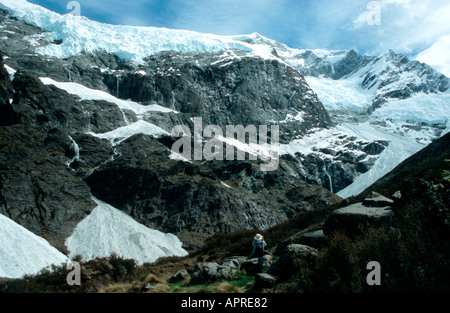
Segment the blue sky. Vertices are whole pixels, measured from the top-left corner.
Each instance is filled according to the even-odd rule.
[[[354,0],[196,0],[79,0],[82,15],[102,23],[164,27],[227,35],[245,34],[256,32],[296,48],[353,49],[363,54],[375,54],[391,49],[405,54],[410,57],[420,56],[427,63],[435,62],[437,66],[448,66],[449,62],[447,50],[450,46],[450,1],[432,0],[382,0],[376,1]],[[51,0],[28,0],[62,14],[72,11],[66,8],[69,1]]]

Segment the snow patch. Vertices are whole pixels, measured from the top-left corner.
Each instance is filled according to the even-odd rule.
[[[4,64],[4,68],[6,69],[10,76],[10,79],[13,80],[14,78],[14,76],[17,71],[6,64]]]
[[[169,112],[178,113],[177,111],[157,105],[156,104],[147,106],[130,100],[123,100],[116,97],[106,92],[99,90],[92,89],[80,84],[71,82],[58,82],[50,78],[46,77],[41,77],[40,80],[46,85],[53,85],[58,88],[64,90],[70,94],[78,96],[82,100],[103,100],[112,103],[116,104],[120,109],[130,110],[134,112],[138,115],[142,115],[148,112],[154,111],[163,112]]]
[[[26,275],[31,275],[36,274],[45,268],[55,265],[61,265],[70,261],[66,256],[53,247],[44,239],[36,235],[2,214],[0,214],[0,277],[13,278],[20,278]]]
[[[171,154],[169,156],[170,159],[177,161],[181,161],[185,162],[192,163],[192,162],[180,154],[175,152],[171,150],[170,149]]]
[[[225,183],[221,181],[220,183],[224,186],[228,188],[233,189],[232,187]]]
[[[70,168],[73,162],[78,161],[79,161],[80,155],[80,150],[78,145],[74,139],[70,136],[69,137],[70,141],[71,139],[71,144],[70,148],[73,149],[74,153],[74,157],[69,161],[66,163],[67,167],[69,167]]]
[[[156,261],[159,257],[174,256],[184,256],[188,254],[182,247],[181,241],[174,234],[166,234],[156,230],[151,229],[137,222],[132,218],[123,212],[115,208],[108,204],[93,197],[93,200],[97,203],[97,207],[83,220],[78,224],[73,233],[66,241],[66,246],[70,252],[69,256],[73,257],[77,255],[81,255],[85,261],[101,257],[108,257],[114,253],[121,257],[135,260],[137,264],[142,265],[143,263]]]
[[[149,135],[156,137],[163,136],[165,135],[170,136],[170,133],[155,125],[145,121],[140,120],[136,122],[116,129],[106,133],[98,134],[90,132],[89,134],[96,137],[110,140],[113,145],[117,145],[134,135],[138,134],[142,134]]]

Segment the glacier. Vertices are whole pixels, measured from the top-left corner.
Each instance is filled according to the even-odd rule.
[[[347,79],[337,80],[330,78],[322,77],[304,76],[308,84],[316,93],[326,109],[329,111],[349,111],[358,114],[364,114],[370,106],[375,97],[372,91],[365,90],[360,87],[360,82],[356,79]]]
[[[345,198],[359,194],[386,174],[407,158],[419,151],[434,140],[450,131],[450,95],[448,91],[440,93],[418,93],[406,99],[390,99],[379,108],[375,110],[369,116],[366,112],[375,96],[375,92],[362,88],[353,76],[349,79],[335,80],[324,77],[306,77],[308,84],[317,92],[318,96],[330,114],[343,114],[353,118],[359,116],[360,122],[342,122],[332,129],[319,131],[312,135],[308,135],[301,139],[294,141],[283,150],[287,153],[315,153],[313,148],[330,147],[331,139],[340,134],[344,134],[364,140],[385,140],[389,142],[389,146],[382,153],[372,168],[367,172],[359,176],[351,185],[336,194],[341,197]],[[435,127],[439,123],[441,132],[437,135]],[[339,146],[333,148],[339,150]]]
[[[377,140],[381,138],[388,141],[389,145],[383,152],[369,171],[361,175],[349,186],[336,194],[342,198],[346,198],[352,196],[356,196],[396,167],[399,164],[407,158],[424,148],[427,144],[419,143],[413,138],[397,134],[391,133],[384,128],[366,122],[364,123],[345,123],[337,127],[337,128],[346,133],[367,140]]]
[[[165,28],[115,25],[111,25],[92,21],[84,17],[69,14],[63,15],[53,12],[42,7],[23,0],[1,0],[0,8],[7,9],[14,17],[48,31],[41,35],[50,40],[63,40],[61,45],[52,44],[36,48],[37,53],[62,58],[66,58],[83,52],[92,52],[100,50],[112,53],[126,60],[141,63],[145,57],[163,51],[172,50],[182,52],[218,52],[231,49],[242,50],[264,58],[274,59],[278,57],[272,55],[272,48],[264,44],[254,45],[244,42],[242,36],[223,36],[211,34],[206,34],[184,30],[174,30]],[[36,38],[32,37],[32,41],[37,45]],[[244,37],[253,38],[255,34]]]
[[[372,113],[373,117],[381,119],[388,119],[394,122],[400,123],[402,122],[413,121],[417,123],[435,124],[439,123],[444,124],[450,124],[450,91],[437,94],[432,94],[418,93],[409,98],[397,100],[392,99],[381,107],[376,110]]]

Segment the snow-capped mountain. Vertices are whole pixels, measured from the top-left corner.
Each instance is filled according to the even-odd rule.
[[[325,95],[327,86],[334,84],[322,78],[329,78],[333,81],[338,81],[335,87],[356,91],[357,96],[349,101],[349,105],[344,108],[354,109],[359,113],[371,113],[382,107],[388,102],[406,99],[423,94],[445,96],[445,92],[449,89],[449,79],[425,64],[415,61],[411,61],[404,56],[390,51],[378,57],[361,56],[350,50],[344,57],[335,63],[329,63],[325,58],[319,66],[313,66],[313,76],[310,80],[312,85],[316,84],[317,90]],[[444,119],[423,121],[429,123],[446,121]],[[339,104],[334,106],[326,108],[333,110],[339,109]],[[323,80],[323,91],[318,85]],[[311,72],[311,66],[305,69]]]
[[[351,50],[347,52],[339,51],[308,50],[295,55],[296,66],[305,76],[308,83],[318,96],[331,116],[340,124],[337,128],[345,128],[344,132],[362,138],[375,140],[383,138],[389,142],[389,146],[380,156],[369,171],[359,176],[352,185],[337,193],[343,197],[356,195],[392,169],[400,162],[450,130],[449,119],[450,92],[448,78],[425,64],[410,60],[404,56],[390,51],[377,57],[362,56]]]
[[[427,65],[389,51],[379,56],[362,56],[353,51],[338,51],[294,49],[258,34],[225,36],[159,28],[109,25],[70,15],[61,15],[22,0],[0,0],[0,50],[4,56],[0,68],[0,159],[0,212],[73,256],[79,254],[92,258],[114,252],[142,263],[152,261],[161,256],[186,254],[185,247],[197,248],[208,234],[243,229],[264,229],[286,220],[297,212],[328,205],[339,200],[333,193],[345,198],[360,193],[402,161],[449,131],[450,107],[449,79]],[[193,117],[203,117],[204,125],[278,125],[280,129],[280,166],[276,172],[262,173],[257,165],[247,160],[240,162],[193,162],[170,150],[174,140],[170,135],[175,124],[193,126]],[[271,147],[255,147],[249,144],[223,139],[239,150],[269,156]]]
[[[46,30],[47,32],[30,36],[27,39],[31,45],[35,47],[37,53],[65,58],[84,52],[95,52],[99,50],[114,54],[124,59],[140,63],[148,56],[164,51],[197,52],[219,52],[231,49],[241,50],[267,58],[275,58],[271,54],[271,49],[266,45],[251,45],[240,39],[232,36],[219,36],[212,34],[205,34],[189,31],[150,27],[143,27],[111,25],[91,21],[83,17],[70,15],[61,15],[50,11],[37,5],[32,4],[24,0],[2,0],[0,8],[8,10],[11,14],[20,20]],[[41,46],[41,41],[54,42],[54,40],[63,42]]]

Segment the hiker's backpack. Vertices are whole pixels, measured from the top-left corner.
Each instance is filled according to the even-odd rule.
[[[258,241],[256,241],[255,253],[254,256],[257,257],[262,257],[264,254],[264,245],[262,240]]]

